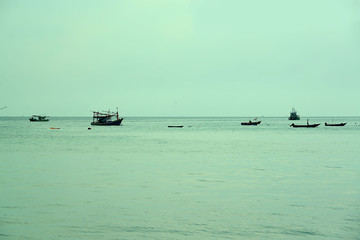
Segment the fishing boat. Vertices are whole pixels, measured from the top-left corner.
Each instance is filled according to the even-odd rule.
[[[321,124],[309,124],[308,120],[307,119],[307,124],[305,125],[298,125],[293,123],[289,126],[291,127],[298,128],[314,128],[320,125]]]
[[[257,125],[261,123],[261,121],[257,121],[256,122],[257,118],[253,119],[256,121],[252,121],[250,120],[247,122],[242,122],[241,125]]]
[[[46,118],[48,117],[47,116],[35,115],[31,115],[33,116],[28,119],[32,122],[46,122],[50,120]]]
[[[104,112],[93,111],[93,120],[91,123],[91,125],[108,126],[120,125],[123,119],[124,118],[119,118],[118,110],[118,108],[116,112],[111,112],[109,111],[111,110]],[[113,121],[113,117],[116,117],[115,121],[114,119]]]
[[[291,120],[300,120],[300,114],[299,116],[294,108],[292,108],[292,112],[291,110],[290,115],[288,119]]]
[[[325,126],[344,126],[348,123],[326,123],[325,121]]]

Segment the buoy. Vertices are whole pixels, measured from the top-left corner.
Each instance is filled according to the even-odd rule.
[[[91,127],[88,127],[88,130],[91,130]]]

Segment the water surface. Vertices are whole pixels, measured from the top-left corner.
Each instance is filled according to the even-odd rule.
[[[287,118],[263,118],[259,126],[241,126],[240,122],[250,118],[125,118],[121,126],[90,126],[91,118],[53,118],[48,122],[30,122],[25,118],[11,118],[1,117],[0,122],[0,187],[0,239],[75,239],[268,239],[359,239],[360,213],[360,150],[359,146],[360,118],[333,118],[337,122],[349,122],[345,127],[324,127],[324,121],[331,122],[328,118],[309,118],[310,123],[323,123],[316,129],[292,129]],[[184,128],[168,128],[167,125],[184,125]],[[306,124],[306,119],[297,122]],[[61,129],[49,129],[56,126]]]

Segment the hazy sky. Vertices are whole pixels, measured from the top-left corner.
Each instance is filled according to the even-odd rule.
[[[118,108],[122,116],[287,116],[293,105],[304,116],[339,116],[343,115],[360,116],[360,0],[149,0],[120,0],[116,1],[64,0],[55,1],[43,0],[21,1],[13,0],[0,0],[0,107],[7,106],[5,110],[0,110],[0,116],[26,116],[34,114],[46,114],[52,116],[91,116],[90,110],[102,110]]]

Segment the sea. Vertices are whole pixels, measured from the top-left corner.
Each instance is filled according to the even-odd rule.
[[[54,239],[79,240],[158,239],[360,239],[360,117],[309,117],[309,123],[322,123],[318,128],[290,128],[291,122],[285,117],[263,117],[259,126],[242,126],[241,122],[251,119],[246,117],[168,118],[144,117],[125,117],[121,126],[91,126],[92,117],[50,117],[50,122],[30,122],[27,117],[0,117],[0,240],[50,240]],[[325,127],[324,122],[348,122],[345,127]],[[184,128],[169,128],[168,125],[180,125]],[[306,124],[306,118],[293,122]]]

